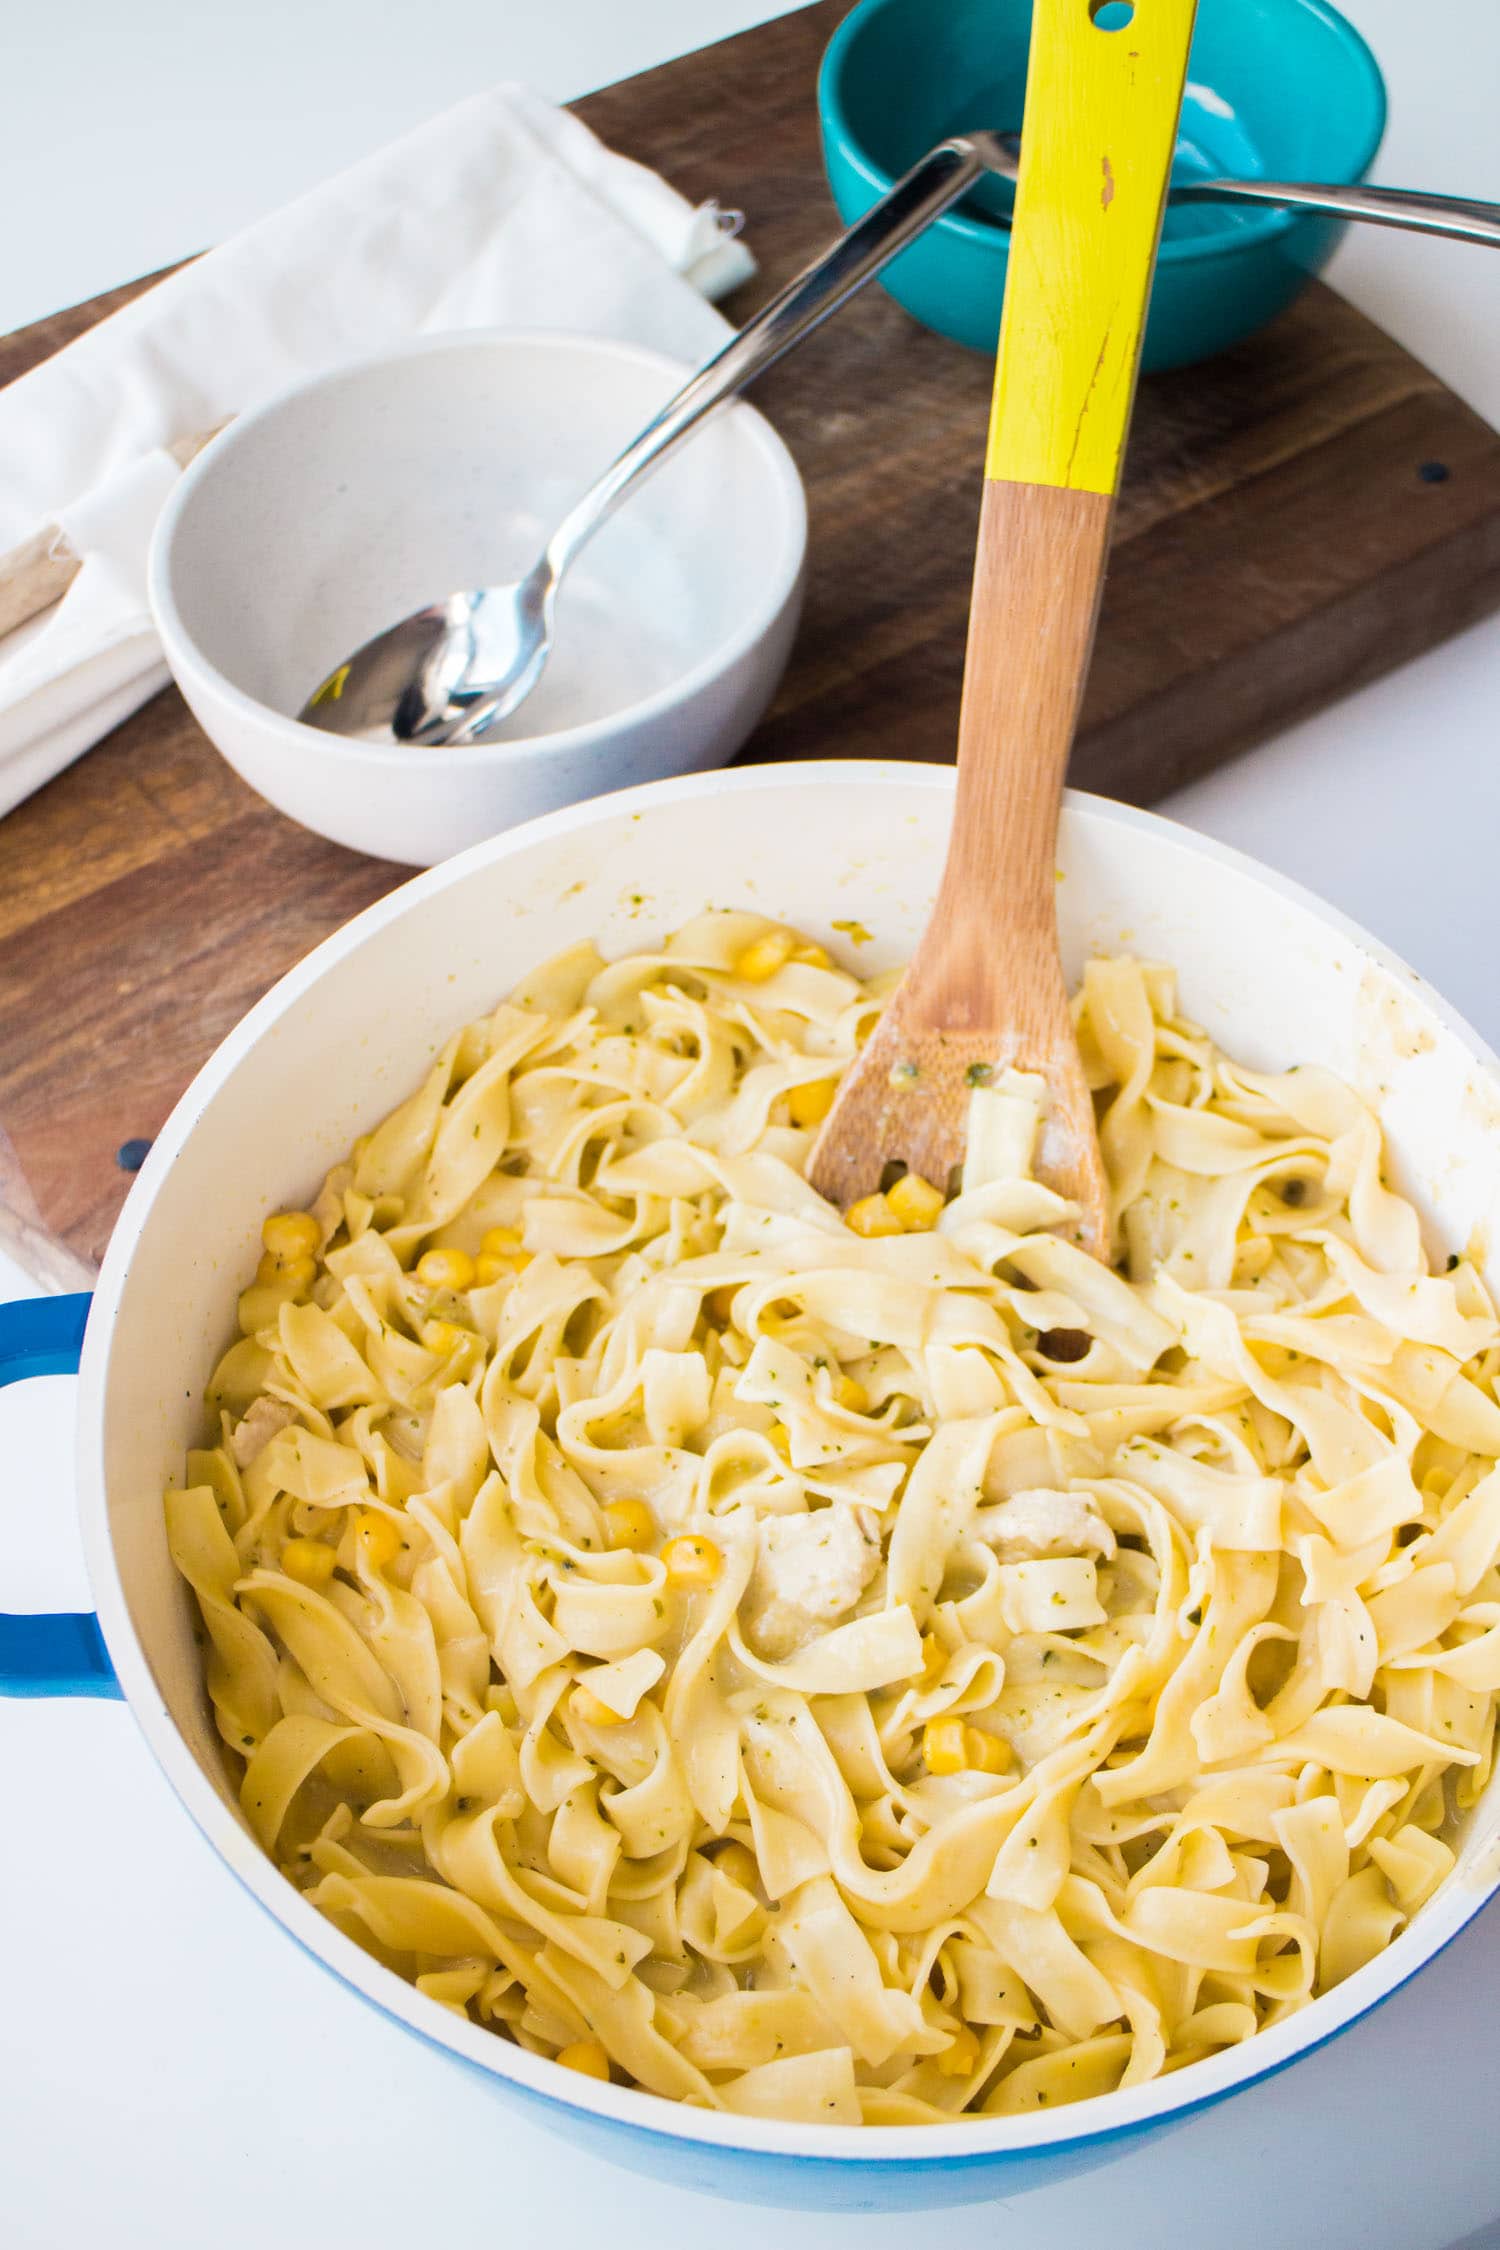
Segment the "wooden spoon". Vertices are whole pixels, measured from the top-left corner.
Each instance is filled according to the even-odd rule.
[[[1061,791],[1090,658],[1197,0],[1140,0],[1121,28],[1125,0],[1035,0],[1018,190],[988,448],[959,730],[958,778],[949,853],[932,915],[903,981],[844,1083],[812,1155],[811,1182],[840,1207],[878,1190],[892,1158],[944,1190],[963,1159],[970,1091],[1007,1068],[1042,1074],[1049,1090],[1037,1174],[1078,1206],[1077,1237],[1102,1258],[1111,1247],[1108,1189],[1064,984],[1056,928],[1056,837]]]

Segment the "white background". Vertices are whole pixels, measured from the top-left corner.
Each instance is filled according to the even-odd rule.
[[[629,2179],[556,2143],[342,1993],[240,1896],[178,1810],[120,1705],[0,1705],[0,2237],[15,2250],[363,2246],[459,2239],[625,2250],[710,2238],[721,2250],[896,2249],[914,2222],[772,2217]],[[450,0],[78,0],[12,12],[0,43],[0,333],[207,244],[481,84],[514,75],[564,99],[782,11],[762,0]],[[1406,1992],[1327,2053],[1083,2181],[933,2221],[952,2250],[1105,2240],[1115,2250],[1210,2242],[1222,2250],[1429,2250],[1500,2245],[1500,1906]],[[1496,620],[1184,794],[1168,809],[1307,881],[1392,943],[1500,1046],[1495,862],[1500,831],[1500,622]],[[1387,69],[1394,115],[1378,178],[1500,196],[1493,96],[1500,91],[1500,14],[1489,0],[1345,0]],[[1338,284],[1500,423],[1500,257],[1476,249],[1355,230],[1333,272]],[[58,1380],[0,1397],[7,1607],[83,1606],[87,1595],[69,1508],[71,1384]]]

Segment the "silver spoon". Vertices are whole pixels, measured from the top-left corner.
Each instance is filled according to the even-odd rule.
[[[699,370],[572,508],[529,573],[518,584],[458,592],[409,616],[361,646],[321,683],[298,716],[306,723],[340,735],[423,745],[471,745],[513,711],[536,684],[550,654],[557,587],[578,553],[638,483],[713,412],[831,315],[988,169],[1001,169],[999,147],[986,132],[949,139],[931,152]]]
[[[1221,177],[1172,183],[1170,201],[1217,200],[1293,208],[1500,247],[1500,204],[1473,199],[1378,187]],[[1013,182],[1019,177],[1019,133],[985,134],[988,147],[998,151],[998,160],[992,155],[985,168]]]
[[[699,370],[571,509],[531,571],[517,584],[459,592],[417,611],[362,645],[322,681],[299,714],[301,721],[336,735],[427,746],[473,744],[513,712],[536,685],[551,651],[557,588],[581,549],[635,487],[704,420],[837,310],[987,171],[1014,181],[1019,171],[1018,136],[976,131],[941,143]],[[1289,206],[1500,246],[1500,206],[1472,200],[1369,187],[1216,179],[1173,187],[1173,198],[1230,200]]]

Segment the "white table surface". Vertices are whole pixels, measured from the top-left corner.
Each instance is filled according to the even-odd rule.
[[[439,2237],[624,2250],[709,2236],[724,2250],[759,2250],[771,2228],[781,2250],[896,2250],[912,2222],[763,2216],[629,2178],[554,2141],[345,1995],[242,1898],[178,1809],[120,1705],[0,1704],[5,1844],[0,1860],[0,2237],[15,2250],[183,2250],[430,2243]],[[480,83],[514,75],[565,98],[782,11],[758,0],[224,0],[191,12],[170,0],[79,0],[14,13],[0,76],[0,332],[211,242]],[[1494,1907],[1409,1990],[1328,2052],[1086,2179],[941,2220],[950,2250],[1107,2240],[1113,2250],[1213,2242],[1216,2250],[1496,2250],[1500,2235],[1495,2089],[1500,2083],[1500,1906]],[[1307,881],[1393,944],[1500,1046],[1495,866],[1500,829],[1500,619],[1186,791],[1168,809]],[[1394,111],[1379,178],[1500,195],[1489,87],[1500,87],[1500,14],[1489,0],[1344,0],[1386,66]],[[1355,230],[1333,272],[1341,287],[1500,423],[1500,261],[1478,250]],[[84,1606],[87,1589],[69,1508],[72,1385],[59,1379],[0,1395],[7,1607]],[[29,1287],[0,1263],[6,1294]]]

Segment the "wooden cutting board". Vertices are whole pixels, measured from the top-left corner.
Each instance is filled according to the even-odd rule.
[[[1274,328],[1217,363],[1143,384],[1094,669],[1072,773],[1079,784],[1145,804],[1500,606],[1500,439],[1429,372],[1335,294],[1316,284]],[[43,1278],[72,1285],[98,1261],[129,1180],[117,1152],[153,1135],[196,1069],[246,1008],[319,939],[403,878],[403,870],[346,853],[282,819],[232,776],[169,690],[0,824],[0,1244]],[[990,377],[986,362],[921,329],[873,286],[755,392],[796,455],[811,502],[810,576],[805,625],[778,700],[744,755],[751,760],[840,755],[949,758],[954,736]],[[822,3],[588,98],[578,111],[607,142],[661,170],[687,195],[743,208],[762,273],[731,310],[743,317],[837,231],[818,156],[813,90],[817,60],[848,0]],[[0,342],[0,380],[10,380],[136,293],[137,283]]]

